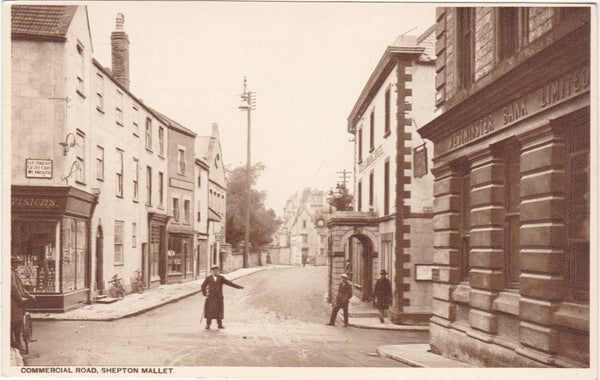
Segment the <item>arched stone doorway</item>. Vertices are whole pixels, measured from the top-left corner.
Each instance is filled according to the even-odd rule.
[[[353,234],[348,239],[346,260],[350,260],[353,270],[352,277],[352,281],[360,291],[361,301],[368,301],[372,300],[372,294],[374,279],[373,273],[374,269],[374,262],[378,254],[374,249],[373,241],[366,234]]]

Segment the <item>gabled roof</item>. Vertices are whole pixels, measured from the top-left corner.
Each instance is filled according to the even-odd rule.
[[[349,133],[355,133],[357,124],[377,92],[383,84],[395,65],[398,59],[402,57],[409,57],[416,60],[421,57],[426,61],[430,61],[431,57],[424,58],[422,54],[430,52],[431,47],[423,43],[435,30],[433,26],[419,37],[409,36],[400,36],[392,46],[388,46],[376,67],[372,73],[355,104],[348,118],[347,129]]]
[[[169,127],[175,130],[190,136],[192,137],[196,137],[197,135],[196,133],[187,128],[154,109],[152,109],[152,111],[155,115],[155,116]]]
[[[31,39],[53,41],[65,41],[67,32],[77,9],[77,5],[25,5],[13,4],[11,7],[11,34],[13,39]]]

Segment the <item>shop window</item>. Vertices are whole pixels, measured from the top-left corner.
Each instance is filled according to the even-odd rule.
[[[124,233],[124,221],[115,221],[114,224],[114,265],[124,265],[124,253],[123,249]]]
[[[187,200],[184,200],[184,221],[186,224],[190,224],[191,220],[191,217],[190,200],[185,199]]]
[[[146,204],[150,206],[152,205],[152,169],[149,165],[146,168],[146,181],[147,199]],[[159,173],[159,186],[162,192],[162,179],[160,175],[163,173]],[[162,199],[162,195],[161,193],[161,197]]]
[[[96,92],[97,102],[96,106],[97,110],[101,111],[102,113],[104,106],[104,96],[103,98],[104,90],[104,79],[102,75],[98,73],[96,79]]]
[[[501,147],[504,152],[505,175],[504,182],[505,208],[504,235],[505,271],[507,286],[515,288],[518,286],[520,271],[519,259],[520,247],[520,192],[519,188],[520,180],[520,146],[517,141],[510,140]]]
[[[474,72],[474,49],[475,45],[474,28],[475,8],[467,7],[457,8],[457,36],[458,40],[457,53],[458,83],[459,87],[464,88],[468,87],[473,82]]]
[[[589,255],[590,249],[590,130],[589,120],[582,121],[576,121],[565,123],[567,148],[566,161],[566,219],[567,237],[566,248],[567,256],[566,261],[569,296],[576,301],[589,301],[590,261]]]
[[[137,158],[133,158],[134,165],[133,170],[133,200],[136,201],[138,200],[139,192],[139,161]]]
[[[19,221],[14,223],[12,231],[11,241],[12,245],[11,254],[22,259],[23,262],[16,270],[27,291],[31,293],[58,293],[60,290],[59,277],[59,257],[56,245],[57,232],[59,225],[57,222],[36,221]]]
[[[187,274],[191,274],[193,270],[193,256],[191,252],[190,248],[187,242],[188,241],[183,241],[183,253],[185,257],[185,273]]]
[[[374,111],[371,111],[370,116],[370,131],[369,140],[370,138],[369,145],[369,152],[371,152],[374,150],[375,138],[375,118]]]
[[[116,154],[117,152],[116,171],[116,193],[117,197],[123,197],[123,151],[117,149]]]
[[[96,176],[97,180],[103,181],[104,179],[104,148],[100,146],[97,146],[96,165]]]
[[[122,126],[123,126],[123,94],[119,91],[117,89],[116,94],[116,98],[115,111],[116,121],[117,125]]]
[[[78,168],[76,176],[76,181],[80,183],[84,184],[86,183],[85,178],[85,171],[86,149],[86,142],[85,133],[77,129],[76,134],[76,159],[78,163]]]
[[[145,129],[145,145],[146,149],[151,151],[152,149],[152,122],[151,118],[146,118]]]
[[[359,128],[358,133],[358,148],[357,146],[358,154],[358,163],[361,163],[362,161],[363,140],[363,137],[362,128]]]
[[[88,249],[87,245],[88,239],[87,226],[86,221],[74,218],[64,217],[62,224],[62,292],[66,292],[84,288],[86,284],[85,283],[87,263],[87,255]]]
[[[161,240],[161,227],[156,225],[151,225],[150,230],[150,270],[152,278],[158,278],[160,274],[159,273],[160,252]]]
[[[183,255],[182,248],[183,250],[182,239],[178,238],[169,238],[168,261],[168,274],[182,274]]]

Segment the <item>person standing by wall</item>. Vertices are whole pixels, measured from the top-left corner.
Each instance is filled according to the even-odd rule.
[[[21,340],[23,329],[23,322],[25,313],[24,308],[25,300],[30,299],[35,300],[35,296],[31,295],[25,288],[16,270],[16,269],[23,261],[18,257],[12,257],[11,260],[11,346],[23,351],[25,350]]]
[[[331,314],[330,321],[327,325],[335,326],[335,320],[340,309],[342,309],[344,314],[344,321],[345,327],[348,327],[349,317],[349,310],[348,312],[349,301],[352,296],[352,285],[349,281],[349,277],[345,273],[341,275],[342,281],[339,286],[337,296]]]
[[[374,288],[374,297],[373,302],[375,307],[379,309],[380,315],[380,322],[384,324],[384,316],[385,310],[389,309],[392,302],[392,290],[390,281],[386,278],[387,272],[385,269],[382,269],[380,273],[382,277],[376,281]]]
[[[224,313],[223,284],[239,289],[243,289],[243,286],[238,285],[228,280],[219,273],[220,267],[214,264],[211,268],[212,273],[205,279],[201,287],[202,293],[206,297],[204,312],[204,316],[206,319],[206,329],[209,329],[213,318],[217,320],[219,330],[225,328],[222,323]]]

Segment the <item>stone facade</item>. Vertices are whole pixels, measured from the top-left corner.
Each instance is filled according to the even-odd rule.
[[[431,278],[426,275],[433,257],[431,241],[425,237],[432,232],[433,177],[429,170],[431,162],[427,155],[432,149],[432,144],[422,139],[416,132],[419,125],[433,117],[435,76],[435,27],[418,36],[401,36],[387,49],[359,97],[348,119],[348,131],[354,135],[355,146],[354,165],[354,225],[350,215],[335,215],[329,224],[331,232],[339,230],[344,239],[338,243],[336,233],[332,234],[334,247],[341,243],[341,251],[332,250],[334,268],[330,284],[337,283],[339,273],[335,269],[337,255],[343,254],[344,261],[350,260],[352,267],[352,279],[358,297],[367,302],[372,299],[372,290],[381,270],[387,270],[395,296],[391,318],[395,323],[425,322],[431,313]],[[368,220],[370,234],[355,231]]]
[[[585,367],[589,365],[589,244],[590,28],[590,8],[484,8],[469,11],[459,8],[438,8],[437,15],[438,58],[436,88],[437,117],[419,130],[420,135],[434,142],[434,252],[433,315],[430,326],[432,350],[481,366],[544,366]],[[465,52],[457,46],[473,46],[472,82],[465,81],[459,57]],[[458,20],[473,27],[470,42],[460,31]]]

